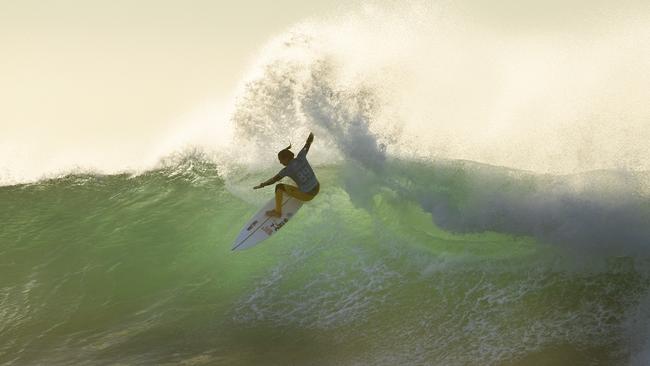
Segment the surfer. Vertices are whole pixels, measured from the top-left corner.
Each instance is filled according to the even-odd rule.
[[[318,194],[320,186],[318,181],[306,157],[314,137],[313,133],[310,133],[304,146],[295,157],[291,150],[291,144],[277,154],[280,163],[285,166],[278,174],[254,187],[255,190],[273,184],[286,176],[290,176],[299,187],[280,183],[275,186],[275,209],[267,211],[266,215],[273,217],[281,217],[282,211],[282,197],[284,193],[301,201],[310,201]]]

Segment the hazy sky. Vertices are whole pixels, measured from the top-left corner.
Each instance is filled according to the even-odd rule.
[[[43,132],[55,125],[59,128],[98,128],[109,135],[122,133],[111,129],[110,120],[127,119],[138,125],[157,123],[188,110],[199,100],[210,96],[227,94],[234,87],[257,50],[270,38],[295,22],[316,14],[322,14],[336,7],[335,2],[290,0],[272,1],[203,1],[127,0],[108,1],[68,0],[62,1],[0,0],[0,94],[0,120],[5,134],[12,131],[12,126],[29,125]],[[74,120],[80,123],[65,123]]]
[[[107,150],[114,155],[122,154],[120,165],[134,154],[144,153],[182,116],[207,100],[228,100],[260,50],[272,38],[301,21],[343,15],[354,9],[363,8],[363,2],[312,0],[245,1],[171,0],[0,0],[0,179],[11,161],[38,162],[37,170],[47,170],[60,162],[44,163],[51,156],[59,156],[61,161],[74,161],[71,156],[80,157],[80,163],[108,158]],[[598,40],[613,27],[646,23],[649,18],[650,0],[605,1],[461,0],[432,2],[420,1],[420,4],[435,4],[440,10],[438,14],[462,29],[466,25],[486,27],[510,40],[519,34],[525,37],[553,32],[592,36]],[[631,51],[645,53],[648,45],[632,44],[647,39],[647,35],[629,36]],[[404,7],[404,1],[374,1]],[[644,56],[639,54],[634,58],[637,66]]]

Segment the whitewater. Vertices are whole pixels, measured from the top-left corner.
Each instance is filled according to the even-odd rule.
[[[271,40],[260,52],[227,106],[200,105],[146,156],[131,156],[95,161],[93,155],[58,155],[44,165],[21,156],[3,161],[0,191],[0,365],[646,365],[650,363],[650,154],[649,98],[650,68],[647,56],[650,28],[643,21],[581,36],[570,31],[512,35],[450,15],[449,8],[422,6],[387,8],[369,6],[340,18],[300,23]],[[311,130],[316,136],[309,155],[321,184],[321,192],[278,234],[252,250],[234,253],[229,250],[242,225],[273,193],[251,188],[280,170],[274,154],[290,142],[299,147]]]

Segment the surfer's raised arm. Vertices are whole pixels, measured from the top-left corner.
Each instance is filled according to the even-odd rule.
[[[312,142],[313,142],[314,137],[313,133],[310,132],[310,133],[303,148],[304,151],[305,149],[305,152],[308,152]]]
[[[266,181],[261,183],[253,188],[254,189],[259,189],[269,185],[271,185],[280,180],[284,177],[283,176],[279,174],[276,174],[275,176],[271,178]]]

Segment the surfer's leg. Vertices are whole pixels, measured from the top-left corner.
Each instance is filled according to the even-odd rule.
[[[283,184],[283,190],[290,196],[302,201],[309,201],[313,199],[314,195],[300,191],[299,188],[291,185]]]
[[[275,187],[275,211],[280,215],[281,215],[282,209],[282,204],[283,188],[284,184],[277,184]]]
[[[292,197],[304,202],[312,200],[315,196],[301,191],[296,187],[291,185],[285,184],[280,183],[275,186],[275,210],[270,210],[265,213],[269,216],[281,217],[282,210],[283,192]]]
[[[281,217],[282,207],[282,198],[283,188],[284,184],[277,184],[275,187],[275,210],[270,210],[266,212],[267,217],[268,216],[277,217]]]

